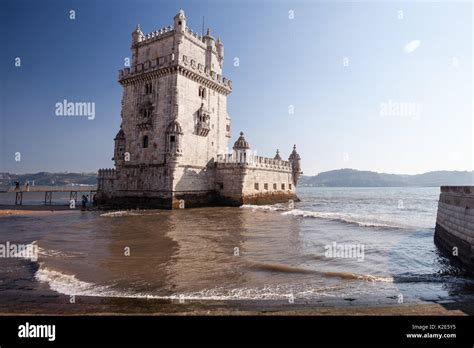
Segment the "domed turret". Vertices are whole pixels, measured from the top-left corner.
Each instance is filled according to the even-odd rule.
[[[144,40],[145,36],[141,30],[139,23],[136,28],[132,33],[132,44],[135,44],[140,42]]]
[[[234,144],[233,148],[234,150],[241,149],[250,149],[250,145],[249,144],[246,140],[243,132],[240,132],[240,136]]]
[[[113,159],[115,162],[115,166],[122,164],[124,160],[126,141],[125,134],[121,126],[120,125],[120,129],[114,139],[115,144],[114,149],[114,155]]]
[[[186,17],[183,9],[181,8],[174,18],[174,30],[177,32],[184,33],[186,28]]]
[[[222,59],[224,56],[224,45],[220,38],[219,37],[216,43],[216,49],[218,54]]]
[[[208,28],[207,31],[206,35],[203,37],[204,41],[205,42],[208,49],[214,49],[215,45],[215,40],[213,36],[211,34],[210,28]]]
[[[301,170],[300,162],[301,158],[299,154],[297,153],[296,149],[296,145],[294,145],[293,150],[289,157],[289,162],[291,163],[292,169],[293,181],[296,187],[299,178],[302,173]]]
[[[181,141],[181,135],[183,135],[182,129],[178,121],[175,119],[168,124],[166,131],[166,150],[168,154],[174,156],[174,155],[178,156],[182,156]]]
[[[279,151],[277,148],[276,153],[276,154],[274,158],[276,160],[282,160],[282,159],[279,153]]]
[[[243,132],[240,132],[240,136],[234,144],[233,148],[234,152],[233,153],[233,157],[237,163],[247,163],[250,158],[251,154],[250,153],[250,146],[248,142],[246,140]]]
[[[125,134],[121,126],[120,129],[116,135],[117,136],[113,139],[116,140],[121,139],[125,139]]]
[[[177,120],[172,120],[168,126],[167,131],[168,133],[179,134],[183,134],[182,129],[178,121]]]

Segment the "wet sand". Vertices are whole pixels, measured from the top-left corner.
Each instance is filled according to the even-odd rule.
[[[0,306],[0,315],[69,315],[140,315],[207,316],[264,316],[268,315],[289,316],[434,316],[461,316],[470,315],[474,309],[474,304],[461,304],[457,303],[447,304],[426,304],[412,305],[408,304],[378,307],[360,307],[355,305],[339,306],[325,304],[320,306],[301,304],[293,304],[278,302],[272,303],[237,301],[191,301],[183,303],[168,300],[85,297],[77,296],[74,303],[70,303],[69,296],[53,293],[40,295],[45,305],[38,305],[38,299],[34,300],[34,307],[27,304],[16,305],[15,308]]]
[[[474,303],[467,301],[451,301],[445,303],[407,304],[380,305],[376,303],[368,304],[364,301],[357,304],[358,300],[348,299],[342,300],[338,299],[316,303],[297,299],[294,303],[278,300],[186,300],[182,302],[178,300],[160,299],[104,297],[92,296],[71,296],[58,293],[50,289],[46,284],[38,283],[31,284],[28,279],[24,279],[21,285],[15,289],[3,290],[0,299],[0,316],[43,315],[61,315],[68,316],[87,315],[100,316],[105,315],[184,316],[319,316],[459,316],[474,315]]]
[[[19,216],[45,215],[53,213],[69,213],[74,212],[81,211],[80,208],[71,209],[68,205],[0,205],[0,216],[8,216],[12,215]]]

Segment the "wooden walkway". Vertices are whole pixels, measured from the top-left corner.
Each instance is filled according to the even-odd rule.
[[[72,200],[77,201],[77,196],[78,192],[82,193],[83,192],[89,192],[89,203],[92,204],[92,200],[93,194],[97,192],[97,190],[85,189],[73,189],[75,190],[67,189],[41,189],[37,190],[31,189],[27,191],[23,190],[14,190],[15,194],[15,205],[23,205],[23,195],[28,193],[39,192],[44,192],[44,205],[51,205],[52,203],[53,192],[70,192],[70,201]]]

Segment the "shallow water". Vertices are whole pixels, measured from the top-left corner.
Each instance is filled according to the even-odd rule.
[[[71,212],[38,216],[9,216],[0,218],[0,243],[33,243],[39,247],[39,257],[37,261],[0,258],[0,290],[12,290],[30,283],[45,286],[61,294],[90,296],[216,300],[275,300],[316,302],[357,300],[359,304],[394,304],[400,301],[413,303],[454,299],[473,295],[473,281],[438,252],[433,242],[433,237],[439,188],[302,188],[297,192],[301,200],[294,205],[246,206],[239,208],[209,208],[169,211]],[[329,255],[326,251],[335,244],[353,248],[353,253]],[[25,271],[33,265],[35,271],[31,274]]]

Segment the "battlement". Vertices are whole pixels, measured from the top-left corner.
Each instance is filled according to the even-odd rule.
[[[150,42],[159,40],[169,36],[173,34],[174,30],[174,28],[170,25],[171,26],[161,28],[161,29],[153,31],[143,36],[143,37],[139,42],[139,44],[149,44]]]
[[[469,196],[474,197],[474,186],[441,186],[441,192],[447,194],[451,194],[463,196]]]
[[[170,67],[178,66],[185,69],[189,73],[193,73],[197,75],[196,78],[203,78],[222,87],[230,93],[232,86],[232,81],[226,78],[209,68],[204,66],[205,65],[196,62],[196,60],[186,55],[181,55],[178,60],[176,54],[170,54],[168,55],[151,59],[139,64],[119,70],[119,74],[118,78],[120,83],[124,82],[129,79],[140,76],[142,74],[152,72],[157,72]]]
[[[114,169],[109,168],[105,169],[99,169],[98,172],[98,179],[115,179],[116,175],[116,170]]]
[[[283,171],[291,172],[292,168],[290,161],[280,160],[276,159],[267,157],[252,155],[248,155],[245,162],[240,161],[231,154],[219,154],[216,159],[217,167],[229,167],[244,166],[252,168],[273,169]]]
[[[204,48],[206,47],[205,44],[204,36],[200,35],[196,32],[194,32],[191,28],[187,27],[186,26],[185,33],[187,34],[191,37],[196,39],[198,42],[202,43],[202,47]]]
[[[139,44],[149,44],[150,42],[162,39],[174,34],[175,30],[173,26],[169,25],[169,26],[161,28],[161,29],[153,31],[147,34],[144,34],[143,36],[138,43]],[[190,36],[195,38],[199,41],[204,44],[205,42],[204,37],[196,32],[194,32],[191,28],[187,27],[186,26],[185,33],[190,35]]]

